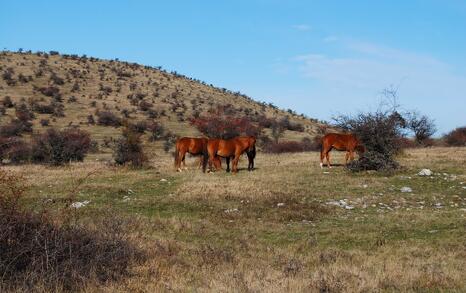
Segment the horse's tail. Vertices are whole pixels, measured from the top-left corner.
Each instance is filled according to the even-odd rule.
[[[175,148],[174,161],[174,165],[176,169],[178,167],[179,157],[179,153],[180,153],[179,149],[179,145],[178,140],[175,144]]]

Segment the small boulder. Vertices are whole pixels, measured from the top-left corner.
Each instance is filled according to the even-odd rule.
[[[423,169],[417,174],[420,176],[432,176],[433,172],[429,169]]]
[[[399,190],[403,193],[410,193],[412,192],[412,188],[405,186],[406,187],[403,187]]]

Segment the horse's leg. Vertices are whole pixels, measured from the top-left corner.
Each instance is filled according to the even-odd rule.
[[[330,154],[329,156],[330,150],[328,150],[327,152],[326,150],[325,157],[326,155],[327,164],[328,168],[331,168],[330,159]]]
[[[178,154],[176,154],[177,158],[176,159],[176,167],[178,172],[181,172],[182,171],[181,166],[181,164],[183,160],[185,155],[184,150],[179,150]]]
[[[204,155],[200,155],[198,165],[198,169],[202,167],[204,158]]]
[[[215,154],[215,152],[210,150],[209,149],[207,153],[208,159],[207,159],[209,167],[209,172],[212,172],[212,167]]]
[[[226,166],[227,164],[226,172],[230,172],[230,157],[226,157]]]
[[[349,157],[350,157],[350,151],[347,151],[345,155],[345,167],[347,165]]]
[[[186,154],[185,152],[182,158],[183,169],[186,170],[187,170],[186,164],[185,161]]]
[[[240,157],[241,154],[236,153],[232,163],[232,173],[235,174],[236,174],[238,170],[237,169],[238,164]]]
[[[248,160],[248,171],[252,171],[254,167],[254,161],[253,154],[249,152],[247,152]]]
[[[320,154],[320,166],[322,170],[323,167],[323,163],[325,155],[326,156],[325,154],[326,148],[323,146],[322,146]]]
[[[350,156],[349,154],[350,161],[353,161],[354,159],[354,150],[353,150],[351,151],[350,152]]]

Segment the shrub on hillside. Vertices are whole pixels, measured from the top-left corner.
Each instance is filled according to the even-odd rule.
[[[2,101],[2,105],[6,108],[12,108],[14,105],[13,101],[12,101],[10,96],[5,96],[3,100]]]
[[[20,136],[23,131],[25,131],[25,128],[24,123],[17,119],[14,119],[9,123],[0,127],[0,137],[5,137]]]
[[[122,122],[120,118],[116,115],[113,113],[109,111],[98,111],[96,112],[97,120],[97,124],[99,125],[108,126],[112,126],[117,127],[121,126]]]
[[[449,133],[444,136],[443,138],[445,142],[448,146],[466,146],[466,126],[464,127],[460,127],[453,130]]]
[[[33,136],[32,145],[32,161],[39,163],[47,163],[55,165],[61,165],[73,161],[82,161],[89,150],[91,141],[90,136],[87,132],[77,129],[67,129],[60,131],[52,128],[41,134]]]
[[[146,130],[148,126],[147,122],[145,121],[139,121],[134,124],[130,124],[129,127],[131,127],[133,131],[143,134]]]
[[[141,167],[148,160],[144,153],[141,141],[141,134],[136,132],[129,127],[125,127],[122,132],[122,136],[115,142],[113,149],[113,156],[116,163],[120,165],[130,164],[134,167]]]
[[[28,122],[34,119],[35,117],[33,112],[29,109],[25,103],[21,103],[15,107],[15,115],[20,121],[24,122]]]
[[[191,124],[199,130],[203,134],[211,138],[216,138],[229,139],[241,135],[251,135],[258,136],[261,132],[261,128],[257,125],[253,124],[247,117],[236,117],[230,114],[226,114],[223,109],[219,108],[218,110],[212,112],[207,115],[191,119]]]
[[[19,163],[24,162],[29,160],[31,151],[27,143],[21,139],[16,137],[0,137],[0,162],[5,159],[10,161],[12,163]]]
[[[149,141],[155,141],[161,138],[165,133],[165,128],[160,124],[154,121],[153,121],[149,123],[148,122],[147,129],[149,133]]]
[[[60,94],[60,89],[56,87],[52,86],[47,86],[49,87],[42,87],[38,89],[40,93],[41,93],[46,96],[52,97],[57,96]]]

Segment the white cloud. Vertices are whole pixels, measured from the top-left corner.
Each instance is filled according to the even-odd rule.
[[[292,28],[297,30],[300,31],[307,31],[311,30],[311,26],[310,26],[306,24],[296,24],[298,25],[293,25]]]
[[[373,100],[381,90],[392,84],[396,85],[400,84],[399,93],[401,104],[410,109],[416,109],[431,115],[442,123],[459,124],[464,123],[464,112],[466,112],[466,75],[455,72],[455,66],[430,56],[364,42],[358,42],[349,40],[338,40],[337,44],[342,55],[337,57],[324,54],[309,53],[294,58],[303,77],[308,78],[314,86],[309,95],[328,99],[341,101],[347,105],[352,99],[356,108],[361,108],[361,103],[374,104]],[[338,111],[345,111],[345,108]]]
[[[328,43],[330,42],[334,42],[338,41],[338,37],[330,35],[330,36],[325,37],[323,40],[323,41]]]
[[[383,47],[368,43],[354,42],[348,42],[344,44],[348,57],[332,57],[321,54],[310,54],[298,56],[294,59],[301,63],[300,69],[304,76],[323,82],[328,82],[338,86],[345,86],[372,89],[380,89],[390,84],[397,83],[404,79],[411,90],[428,93],[436,92],[456,94],[460,88],[466,91],[466,76],[455,75],[451,66],[441,61],[429,56],[407,52],[391,48]]]

